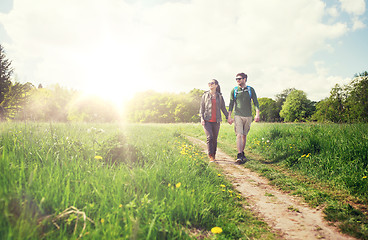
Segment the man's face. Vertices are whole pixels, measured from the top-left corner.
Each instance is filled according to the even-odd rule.
[[[241,86],[245,85],[246,79],[247,78],[242,78],[241,76],[237,76],[236,79],[237,82],[239,86]]]

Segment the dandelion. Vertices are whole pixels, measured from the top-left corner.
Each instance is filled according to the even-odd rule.
[[[101,160],[104,159],[100,156],[95,156],[94,158],[97,160]]]
[[[224,188],[227,187],[225,185],[221,184],[220,186]]]
[[[211,229],[211,232],[215,234],[219,234],[223,232],[222,228],[218,227],[215,227]]]
[[[119,208],[122,208],[124,206],[121,204],[120,203]]]
[[[307,158],[310,157],[311,153],[308,153],[307,157],[306,155]]]
[[[363,176],[363,179],[366,179],[367,177],[368,176]]]
[[[176,184],[176,188],[179,188],[181,186],[181,182],[180,182]]]
[[[168,187],[171,187],[171,183],[170,184],[169,182]]]
[[[101,221],[102,224],[106,221],[102,218]]]
[[[306,154],[303,154],[301,157],[304,158],[302,157],[306,157]]]
[[[219,177],[223,175],[219,174],[218,174]]]

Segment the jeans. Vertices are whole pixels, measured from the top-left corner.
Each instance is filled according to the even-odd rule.
[[[215,122],[211,122],[205,121],[204,128],[205,133],[207,137],[207,141],[208,155],[214,157],[216,153],[217,147],[217,140],[219,132],[220,127],[220,123]]]

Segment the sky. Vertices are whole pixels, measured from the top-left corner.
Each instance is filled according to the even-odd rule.
[[[225,101],[229,102],[230,92],[236,84],[235,77],[238,72],[248,73],[248,84],[254,88],[258,96],[273,98],[287,88],[303,90],[311,101],[318,101],[328,97],[333,86],[349,83],[356,73],[368,71],[368,18],[366,1],[360,0],[157,0],[0,0],[0,43],[5,49],[7,58],[12,61],[15,81],[48,87],[58,84],[63,87],[101,96],[116,102],[129,100],[135,93],[149,90],[178,93],[198,89],[207,90],[209,81],[214,78],[219,81]]]

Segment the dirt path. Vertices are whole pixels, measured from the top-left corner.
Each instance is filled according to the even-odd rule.
[[[269,184],[268,180],[251,171],[243,166],[234,164],[234,158],[224,153],[218,148],[216,158],[217,160],[215,164],[221,169],[223,173],[233,184],[236,189],[246,198],[250,205],[251,210],[259,216],[284,239],[328,239],[332,240],[347,239],[356,239],[340,233],[336,227],[330,226],[327,222],[323,220],[323,214],[321,210],[312,209],[296,197],[291,196],[276,189]],[[191,137],[187,137],[190,141],[199,146],[206,152],[206,144],[202,141]]]

